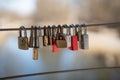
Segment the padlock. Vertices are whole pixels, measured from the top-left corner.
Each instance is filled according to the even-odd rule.
[[[33,48],[33,26],[31,26],[31,30],[30,34],[29,45],[30,48]]]
[[[73,36],[71,36],[71,50],[78,50],[78,37],[76,36],[76,32],[75,27],[72,23],[72,25],[69,25],[73,27]]]
[[[71,47],[71,28],[69,27],[65,24],[65,25],[62,26],[66,28],[66,33],[65,38],[67,42],[67,46],[68,48]]]
[[[58,48],[66,48],[67,47],[67,43],[65,37],[63,33],[63,27],[60,26],[62,25],[58,25],[57,33],[57,37],[56,44]]]
[[[38,44],[37,31],[37,27],[35,25],[34,30],[34,42],[33,55],[33,60],[38,60],[38,47],[39,49]]]
[[[48,40],[47,29],[45,25],[44,27],[44,31],[43,42],[43,46],[47,46],[48,44]]]
[[[52,27],[52,52],[56,52],[54,53],[59,52],[59,50],[56,45],[56,34],[55,36],[56,33],[56,29],[54,24]]]
[[[88,49],[89,47],[89,38],[87,32],[87,28],[85,24],[82,25],[82,26],[84,29],[84,33],[82,34],[81,41],[81,48],[84,49]]]
[[[50,24],[47,29],[48,35],[48,45],[52,45],[52,40],[51,29]]]
[[[78,32],[77,33],[79,44],[79,48],[81,49],[82,48],[81,45],[81,41],[82,33],[82,29],[80,25],[78,24],[74,26],[78,27]]]
[[[39,33],[38,40],[39,38],[38,44],[39,42],[39,48],[42,48],[43,46],[43,39],[42,30],[40,26],[39,27]]]
[[[18,44],[19,49],[26,50],[28,50],[28,41],[27,32],[24,26],[21,26],[19,31]],[[24,38],[22,35],[22,30],[24,30]]]

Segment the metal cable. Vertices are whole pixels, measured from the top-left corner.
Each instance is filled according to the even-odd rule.
[[[120,69],[120,66],[116,67],[100,67],[92,68],[78,69],[64,70],[56,71],[46,72],[36,73],[28,74],[20,75],[12,76],[4,77],[0,78],[0,80],[7,79],[19,78],[33,76],[43,75],[54,74],[62,73],[75,72],[82,71],[91,70],[95,70],[108,69]]]
[[[94,24],[87,24],[86,27],[98,26],[102,26],[105,25],[103,26],[116,25],[120,25],[120,22],[114,22],[110,23],[106,23]],[[15,31],[19,30],[19,28],[1,28],[0,31]],[[31,30],[33,28],[26,28],[26,30]],[[79,25],[82,27],[83,27],[83,24],[76,24]],[[65,26],[67,27],[63,27],[66,28],[70,28],[70,26]],[[40,28],[43,29],[43,27]],[[56,26],[56,28],[57,28],[57,27]],[[39,28],[38,27],[38,29],[39,29]]]

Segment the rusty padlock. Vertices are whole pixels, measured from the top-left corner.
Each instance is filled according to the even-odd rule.
[[[27,32],[24,26],[21,26],[19,30],[18,45],[19,49],[26,50],[30,49],[29,48],[28,45],[28,41]],[[24,30],[24,36],[22,36],[22,30]]]

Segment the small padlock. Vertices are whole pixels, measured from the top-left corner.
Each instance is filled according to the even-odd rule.
[[[78,50],[78,37],[76,36],[76,32],[75,27],[72,23],[72,25],[69,25],[73,27],[73,36],[71,36],[71,50]]]
[[[68,27],[66,24],[62,26],[65,27],[66,27],[66,33],[65,38],[67,42],[67,46],[68,48],[71,47],[71,28],[69,27]]]
[[[39,48],[42,48],[43,46],[43,39],[42,30],[40,26],[39,27],[39,37],[38,35],[39,42],[38,40],[39,44]]]
[[[51,31],[51,27],[49,25],[47,29],[48,35],[48,45],[52,45],[52,38]]]
[[[87,32],[87,28],[85,24],[81,25],[84,27],[84,33],[82,34],[81,41],[81,48],[84,49],[88,49],[89,47],[89,38]]]
[[[81,45],[81,40],[82,34],[82,30],[81,26],[77,24],[77,25],[74,26],[78,27],[78,32],[77,33],[79,44],[79,48],[81,49],[82,48]]]
[[[56,45],[56,29],[54,24],[52,27],[52,52],[56,52],[54,53],[59,52],[59,50]]]
[[[57,33],[56,37],[57,36],[56,44],[58,48],[66,48],[67,47],[67,43],[65,39],[65,37],[63,33],[63,27],[60,26],[62,25],[58,25]]]
[[[19,31],[18,44],[19,49],[26,50],[28,50],[28,41],[27,32],[24,26],[21,26]],[[24,30],[24,38],[22,35],[22,30]]]
[[[33,26],[31,26],[31,30],[30,34],[29,45],[30,48],[33,48]]]
[[[35,25],[34,30],[34,42],[33,55],[33,60],[38,60],[38,47],[39,49],[38,45],[37,32],[37,27]]]
[[[48,40],[47,29],[45,25],[44,27],[44,31],[43,42],[43,46],[47,46],[48,44]]]

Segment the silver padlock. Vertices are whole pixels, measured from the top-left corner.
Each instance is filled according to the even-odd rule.
[[[84,31],[81,37],[81,48],[84,49],[89,49],[89,37],[87,33],[87,28],[85,24],[82,25],[84,29]]]
[[[39,44],[39,48],[42,48],[43,46],[43,39],[42,30],[40,26],[39,27],[39,37],[38,35],[39,42],[38,40]]]
[[[78,27],[78,31],[77,33],[79,45],[80,50],[82,48],[81,45],[82,33],[82,27],[78,24],[74,26]]]
[[[65,38],[67,42],[67,46],[68,48],[71,47],[71,28],[66,28],[66,33]],[[67,27],[68,27],[66,24],[62,26]]]

